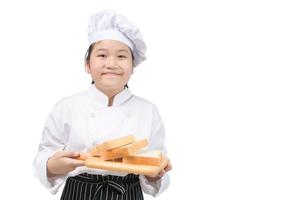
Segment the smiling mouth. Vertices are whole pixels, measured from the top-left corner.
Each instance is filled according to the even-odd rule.
[[[120,76],[122,74],[112,73],[104,73],[101,75],[105,75],[116,76]]]

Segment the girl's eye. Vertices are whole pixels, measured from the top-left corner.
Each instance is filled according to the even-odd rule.
[[[104,54],[100,54],[96,56],[98,57],[102,57],[103,58],[107,56]]]
[[[128,58],[124,55],[120,55],[117,57],[122,58]]]

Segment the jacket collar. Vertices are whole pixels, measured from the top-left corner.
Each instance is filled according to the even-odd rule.
[[[93,102],[97,103],[99,105],[103,106],[108,107],[109,98],[108,100],[108,98],[103,92],[96,88],[94,84],[93,85],[92,84],[88,90],[88,93],[91,98]],[[122,91],[115,95],[112,106],[117,106],[122,104],[131,98],[134,95],[128,90],[130,89],[124,88]]]

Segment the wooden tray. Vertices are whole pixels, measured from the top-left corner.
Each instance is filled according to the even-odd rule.
[[[90,168],[94,168],[112,171],[120,172],[124,172],[152,176],[156,176],[161,170],[165,168],[168,162],[168,159],[164,158],[160,165],[159,166],[147,165],[143,165],[129,164],[120,162],[104,161],[99,158],[95,157],[90,157],[86,159],[85,164],[86,166]]]

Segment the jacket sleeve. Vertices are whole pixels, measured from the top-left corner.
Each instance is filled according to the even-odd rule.
[[[62,185],[66,178],[66,176],[56,176],[52,178],[47,177],[47,168],[46,164],[48,159],[56,152],[65,148],[65,144],[69,133],[69,126],[65,120],[68,114],[64,106],[59,103],[54,106],[54,107],[47,119],[42,133],[42,138],[39,146],[38,153],[34,159],[34,163],[35,175],[40,181],[52,194],[56,194],[60,186]]]
[[[152,131],[149,140],[149,150],[163,150],[163,151],[165,155],[167,154],[166,149],[164,145],[165,139],[165,131],[164,126],[157,109],[155,108],[154,107],[152,127]],[[168,188],[170,180],[168,173],[164,173],[166,174],[156,182],[149,182],[144,175],[140,175],[140,181],[142,188],[143,191],[147,194],[149,194],[155,197],[159,195],[161,193]]]

